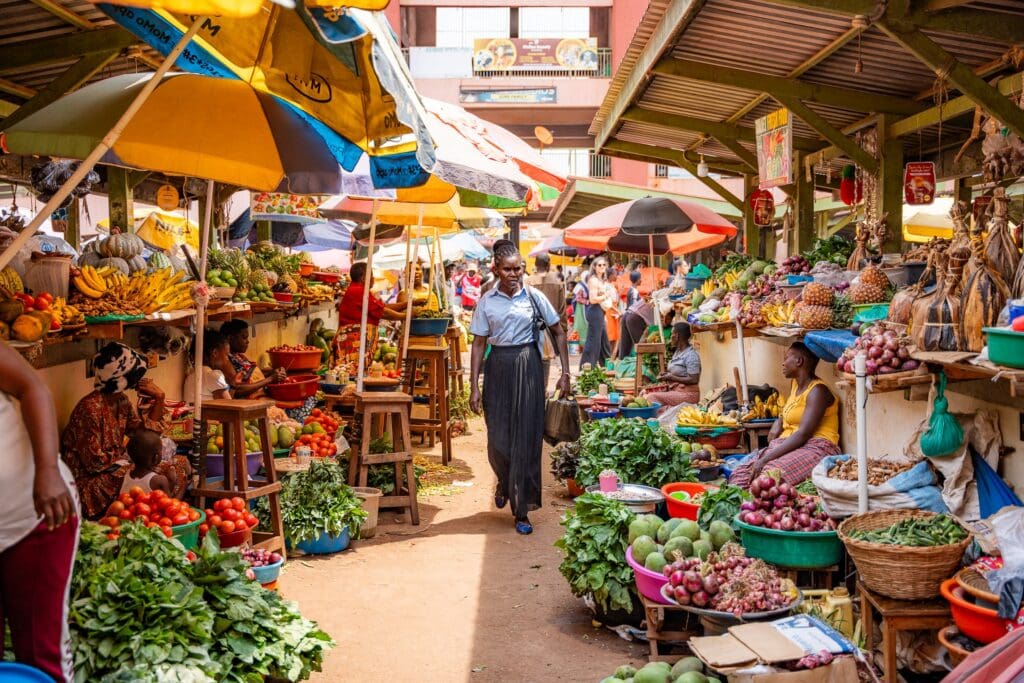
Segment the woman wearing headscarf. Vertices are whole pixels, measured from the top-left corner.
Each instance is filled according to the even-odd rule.
[[[500,509],[510,502],[517,532],[526,535],[534,531],[527,514],[541,506],[541,457],[544,428],[545,392],[542,364],[543,335],[551,333],[563,370],[555,386],[566,396],[569,392],[568,353],[564,329],[560,324],[561,317],[542,292],[525,285],[522,257],[514,244],[507,240],[498,240],[494,245],[493,271],[499,284],[482,296],[474,311],[470,331],[474,336],[471,349],[470,406],[478,414],[483,407],[487,431],[488,460],[496,476],[495,504]],[[480,372],[485,367],[485,384],[482,394],[479,385]],[[491,352],[483,360],[489,344]]]
[[[73,410],[61,437],[62,456],[75,477],[84,514],[88,518],[99,518],[118,494],[123,480],[131,466],[125,448],[128,436],[141,426],[163,433],[164,429],[164,391],[144,376],[148,368],[145,358],[127,346],[115,342],[104,347],[93,359],[94,391],[80,400]],[[167,477],[171,483],[174,497],[182,497],[192,472],[185,457],[175,456],[156,467],[156,472]],[[141,416],[124,391],[133,389],[152,402],[146,414]]]

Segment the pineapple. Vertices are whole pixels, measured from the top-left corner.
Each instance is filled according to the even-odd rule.
[[[820,306],[827,307],[832,305],[833,299],[833,294],[830,288],[820,283],[810,282],[803,288],[802,297],[803,302],[810,306]]]
[[[288,292],[293,293],[298,293],[298,285],[293,277],[290,274],[286,273],[280,277],[278,282],[282,284],[286,287]]]
[[[849,295],[851,303],[858,304],[880,303],[886,301],[886,293],[891,284],[888,278],[877,266],[870,265],[861,273],[859,283],[851,287]]]
[[[801,326],[807,329],[830,329],[833,319],[831,306],[812,305],[803,305],[796,310],[796,322]]]
[[[873,265],[869,265],[861,274],[860,281],[877,287],[884,292],[891,284],[888,278],[881,269]]]

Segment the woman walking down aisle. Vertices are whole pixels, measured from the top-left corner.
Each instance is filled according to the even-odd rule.
[[[589,363],[592,367],[603,366],[605,361],[612,354],[607,332],[605,310],[609,295],[609,290],[607,286],[609,264],[606,257],[600,256],[593,261],[589,277],[584,286],[586,301],[585,313],[587,325],[587,334],[581,359],[581,366]]]
[[[541,457],[544,422],[544,392],[542,362],[542,336],[547,328],[552,334],[563,371],[555,386],[564,396],[569,393],[568,353],[565,332],[560,323],[560,316],[543,294],[524,285],[522,258],[512,241],[500,240],[495,243],[492,270],[500,283],[481,298],[474,312],[469,331],[473,334],[470,383],[470,407],[477,413],[483,408],[487,430],[489,462],[498,480],[495,492],[495,504],[500,509],[510,502],[518,534],[533,533],[527,513],[541,506]],[[486,362],[486,384],[482,397],[479,385],[481,366]],[[484,362],[484,357],[488,344],[492,348]]]

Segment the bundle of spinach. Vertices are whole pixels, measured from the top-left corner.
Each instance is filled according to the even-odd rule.
[[[699,511],[697,520],[700,527],[705,530],[709,529],[712,522],[717,520],[726,522],[735,528],[735,518],[740,511],[740,507],[743,502],[753,499],[749,492],[738,486],[725,485],[716,490],[710,490],[704,493]]]
[[[585,423],[582,427],[580,441],[580,453],[575,479],[582,487],[597,483],[600,472],[606,469],[614,470],[623,482],[641,484],[658,488],[669,482],[696,481],[696,471],[691,465],[689,457],[682,452],[681,441],[659,429],[651,429],[643,420],[629,419],[606,419]]]
[[[583,371],[576,377],[576,392],[581,395],[585,396],[592,392],[596,392],[601,384],[607,382],[603,367],[592,367]]]
[[[354,538],[357,534],[359,526],[367,515],[360,500],[346,483],[346,470],[337,463],[323,458],[314,458],[308,470],[288,474],[283,477],[280,499],[281,514],[286,538],[293,547],[302,542],[314,540],[324,533],[336,537],[347,527]],[[260,527],[269,528],[270,520],[268,498],[257,498],[256,515],[260,518]]]
[[[628,542],[629,524],[635,517],[623,503],[596,493],[589,493],[576,498],[574,509],[569,509],[560,522],[565,528],[564,535],[554,544],[566,554],[558,569],[570,584],[573,594],[579,597],[592,594],[594,601],[607,611],[618,609],[632,611],[635,588],[633,573],[625,558]]]
[[[579,460],[580,446],[579,440],[572,442],[563,442],[557,445],[550,453],[551,463],[551,472],[557,479],[564,482],[569,479],[575,479]]]
[[[269,676],[290,681],[304,680],[320,669],[325,651],[334,645],[330,637],[272,591],[268,591],[244,575],[248,566],[237,551],[221,552],[214,530],[207,535],[194,563],[187,562],[182,545],[134,522],[122,524],[120,540],[107,540],[105,526],[83,524],[72,582],[69,621],[76,682],[143,683],[171,681],[185,683],[258,682]]]
[[[816,240],[811,249],[803,253],[808,262],[813,266],[820,262],[825,261],[845,266],[853,251],[855,245],[849,240],[839,235],[834,235],[828,238]]]

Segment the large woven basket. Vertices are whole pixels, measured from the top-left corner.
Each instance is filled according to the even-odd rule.
[[[900,509],[875,511],[849,517],[838,526],[838,535],[855,563],[862,582],[869,590],[892,598],[906,600],[922,600],[938,596],[940,584],[955,573],[971,540],[970,534],[958,544],[928,547],[919,547],[871,543],[849,537],[850,532],[884,529],[908,518],[925,519],[936,515],[932,512]]]

